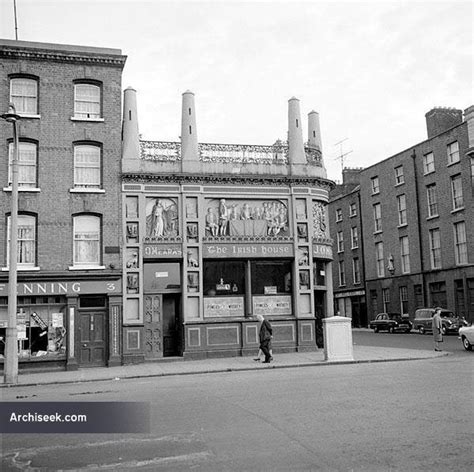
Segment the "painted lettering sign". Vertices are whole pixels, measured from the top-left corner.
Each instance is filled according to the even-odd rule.
[[[51,282],[22,282],[17,284],[17,292],[19,296],[34,295],[66,295],[98,293],[121,293],[121,285],[119,281],[95,281],[65,282],[53,281]],[[0,284],[0,296],[8,294],[8,284]]]
[[[181,245],[175,244],[146,244],[144,247],[144,258],[147,259],[157,258],[166,259],[170,259],[181,258],[183,254],[182,251]]]
[[[204,299],[204,318],[227,317],[244,317],[244,297],[210,297]]]
[[[332,260],[333,258],[332,246],[328,245],[318,244],[313,244],[313,258],[322,259],[328,259]]]
[[[203,253],[205,258],[249,257],[255,258],[290,257],[294,257],[294,251],[292,243],[268,244],[243,243],[235,244],[230,243],[226,244],[222,243],[223,244],[205,244],[203,247]]]
[[[291,296],[287,295],[281,296],[254,296],[252,300],[253,304],[253,315],[290,315],[292,314],[292,309]]]

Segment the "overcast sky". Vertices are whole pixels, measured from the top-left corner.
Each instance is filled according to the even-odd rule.
[[[180,133],[181,94],[189,89],[195,93],[198,135],[199,142],[218,143],[271,144],[277,139],[286,139],[288,98],[299,97],[306,139],[307,115],[313,109],[319,112],[324,156],[329,179],[341,180],[340,152],[347,153],[345,167],[366,167],[426,139],[425,113],[436,105],[464,109],[473,104],[473,2],[452,1],[366,1],[326,2],[314,1],[132,1],[16,0],[19,40],[118,48],[128,57],[123,75],[123,87],[132,86],[138,91],[139,128],[145,140],[178,141]],[[14,40],[13,0],[0,0],[0,37]]]

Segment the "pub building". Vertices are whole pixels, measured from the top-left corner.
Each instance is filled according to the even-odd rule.
[[[137,93],[130,87],[124,91],[122,142],[123,238],[123,363],[140,362],[168,356],[199,357],[253,355],[258,351],[258,313],[268,317],[274,328],[273,348],[276,353],[315,350],[322,346],[321,319],[333,315],[332,270],[332,242],[329,236],[327,209],[328,193],[334,184],[327,178],[322,156],[319,117],[313,110],[308,116],[308,143],[304,143],[298,98],[289,99],[287,142],[278,141],[268,146],[258,145],[210,144],[198,143],[194,94],[188,90],[182,96],[182,122],[180,142],[146,141],[140,139],[137,114]]]

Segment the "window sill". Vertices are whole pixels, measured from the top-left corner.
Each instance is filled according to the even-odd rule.
[[[350,248],[353,250],[359,249],[359,246],[354,246]]]
[[[381,230],[377,230],[379,231],[376,231],[372,234],[377,235],[381,234],[384,232]]]
[[[404,180],[403,182],[396,183],[394,186],[394,187],[398,187],[405,184]]]
[[[447,167],[450,167],[460,163],[460,159],[458,160],[447,164]]]
[[[427,221],[432,220],[440,217],[439,216],[437,213],[437,215],[433,215],[426,218]]]
[[[20,192],[30,192],[37,193],[41,191],[41,189],[36,187],[19,187],[18,190]],[[12,191],[12,187],[4,187],[3,190],[5,192],[10,192]]]
[[[105,191],[104,189],[94,188],[73,188],[69,190],[71,194],[72,193],[94,193],[96,194],[105,193]]]
[[[357,216],[357,213],[349,215],[350,218],[353,218]]]
[[[400,229],[402,228],[405,228],[409,225],[406,223],[402,224],[400,224],[396,227]]]
[[[451,213],[452,214],[458,213],[459,212],[464,211],[465,207],[463,206],[464,207],[460,207],[452,210]]]
[[[422,175],[426,176],[430,175],[436,172],[434,171],[436,170],[431,170],[433,171],[424,172],[424,174]]]
[[[18,113],[21,119],[40,119],[41,117],[41,115],[37,114],[26,114]]]
[[[25,266],[17,265],[17,271],[39,271],[41,267]],[[4,267],[0,269],[2,270],[1,271],[9,272],[9,268],[8,267]]]
[[[85,265],[83,266],[69,266],[68,269],[72,271],[87,270],[103,270],[107,267],[103,266],[89,265]]]
[[[91,265],[89,266],[86,265],[82,266],[70,266],[69,265],[68,270],[74,271],[87,270],[103,270],[107,267],[103,266],[101,266]]]
[[[104,118],[86,118],[74,117],[74,116],[70,118],[72,120],[70,121],[87,122],[103,122],[105,121]]]
[[[380,194],[380,191],[376,191],[378,192],[372,192],[372,194],[370,195],[375,196]]]

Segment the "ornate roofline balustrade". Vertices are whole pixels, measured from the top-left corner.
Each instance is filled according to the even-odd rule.
[[[288,142],[278,141],[272,145],[253,145],[231,144],[199,143],[198,147],[199,151],[199,160],[204,163],[255,164],[273,164],[288,165]],[[176,162],[181,160],[181,142],[151,141],[140,140],[140,149],[141,159],[145,160],[163,162]],[[322,156],[320,150],[309,147],[305,147],[306,158],[309,164],[322,167]]]

